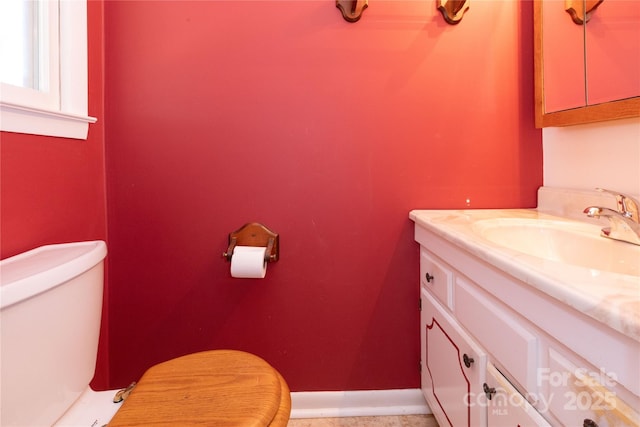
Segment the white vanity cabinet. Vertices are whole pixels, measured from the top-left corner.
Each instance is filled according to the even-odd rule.
[[[422,391],[440,426],[466,427],[503,426],[640,427],[640,357],[640,346],[637,341],[605,326],[497,268],[478,255],[464,249],[435,232],[416,224],[416,240],[420,245],[421,321],[421,361]]]

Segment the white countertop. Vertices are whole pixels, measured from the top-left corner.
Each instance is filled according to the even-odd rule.
[[[534,209],[480,209],[476,210],[412,210],[409,217],[419,226],[432,232],[508,274],[571,307],[635,340],[640,342],[640,277],[620,274],[581,267],[535,257],[510,249],[487,240],[474,231],[473,224],[477,221],[496,218],[527,218],[574,222],[577,220],[548,214]],[[612,244],[629,245],[628,243],[612,241]],[[593,224],[594,232],[599,233],[599,227]]]

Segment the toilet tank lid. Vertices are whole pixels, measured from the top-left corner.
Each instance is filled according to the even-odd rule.
[[[93,241],[46,245],[0,261],[0,309],[6,308],[23,300],[34,296],[62,284],[87,271],[102,261],[108,252],[104,240]]]

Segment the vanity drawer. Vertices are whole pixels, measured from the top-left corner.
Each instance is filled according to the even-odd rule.
[[[595,368],[575,359],[571,360],[555,350],[550,347],[549,352],[549,368],[544,370],[541,374],[541,380],[547,389],[545,402],[548,402],[549,410],[563,425],[584,425],[604,427],[638,427],[640,423],[640,415],[637,411],[639,402],[637,397],[633,398],[633,402],[624,402],[617,391],[616,373],[607,373]],[[591,422],[583,424],[583,420],[591,420]]]
[[[488,394],[486,403],[488,411],[488,425],[494,427],[530,426],[547,427],[552,427],[542,416],[511,384],[493,365],[487,364],[487,370],[486,381]]]
[[[513,313],[509,313],[502,304],[494,300],[470,282],[457,275],[455,283],[454,300],[455,314],[460,323],[467,329],[500,364],[500,368],[524,389],[520,391],[534,401],[538,391],[537,371],[538,365],[538,338],[522,325],[515,317]]]
[[[420,274],[422,287],[428,290],[440,300],[447,307],[452,308],[452,296],[453,276],[452,271],[436,260],[428,251],[421,247],[420,252]]]

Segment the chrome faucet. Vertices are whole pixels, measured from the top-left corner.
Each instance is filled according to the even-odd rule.
[[[603,217],[609,219],[610,227],[606,227],[601,230],[601,235],[605,237],[630,243],[640,245],[640,224],[639,215],[640,203],[632,197],[621,194],[617,192],[600,188],[596,188],[597,191],[608,193],[615,196],[617,205],[615,210],[604,207],[592,206],[585,208],[584,212],[588,217],[595,218]]]

